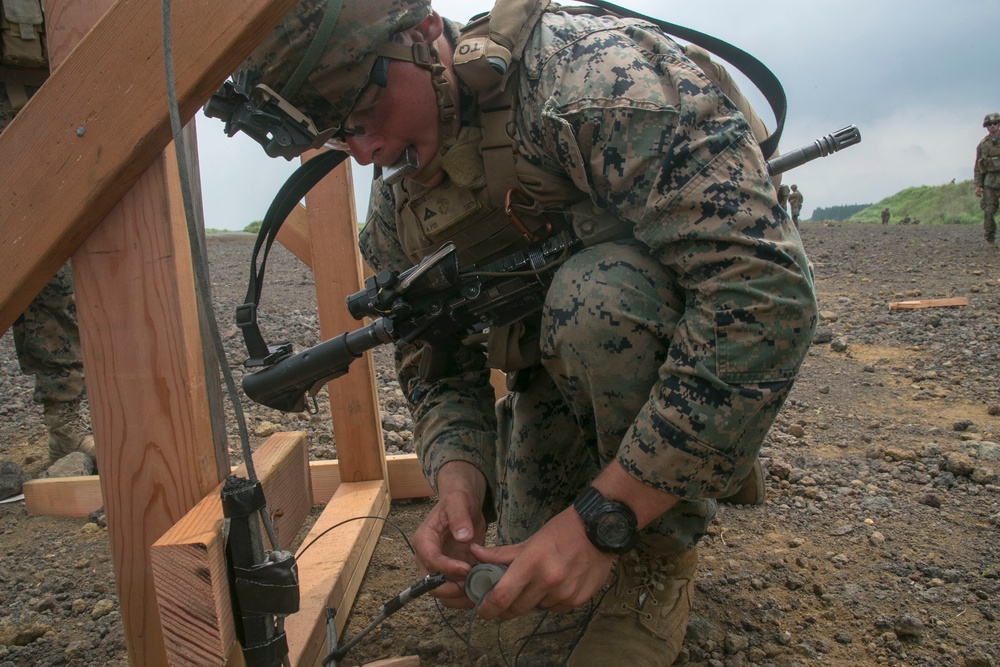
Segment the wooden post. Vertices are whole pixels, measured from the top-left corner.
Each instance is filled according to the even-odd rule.
[[[357,249],[357,222],[349,160],[345,161],[318,184],[306,197],[309,234],[312,264],[322,339],[328,339],[363,325],[351,317],[345,307],[346,296],[361,289],[363,282],[360,256]],[[351,365],[349,373],[327,384],[341,477],[344,483],[388,478],[387,474],[372,355],[370,351]]]

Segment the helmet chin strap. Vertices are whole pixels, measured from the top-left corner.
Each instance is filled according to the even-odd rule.
[[[379,51],[379,56],[410,62],[430,72],[439,112],[438,151],[421,170],[421,180],[428,183],[442,171],[443,157],[455,143],[457,138],[454,121],[456,114],[456,105],[451,92],[451,85],[444,76],[445,68],[441,63],[435,45],[418,42],[410,45],[388,42]]]

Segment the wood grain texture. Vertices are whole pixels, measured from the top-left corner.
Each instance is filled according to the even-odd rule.
[[[233,647],[235,637],[225,556],[225,545],[222,537],[223,515],[220,496],[221,483],[150,547],[157,602],[169,664],[193,667],[224,664]],[[261,483],[280,546],[287,549],[308,515],[312,502],[308,481],[309,469],[305,432],[274,434],[253,453],[255,470]],[[246,477],[245,465],[233,471],[236,476]]]
[[[11,324],[54,273],[108,213],[171,141],[161,51],[161,4],[153,2],[117,2],[89,32],[90,24],[74,26],[85,35],[71,52],[0,137],[0,155],[4,156],[4,167],[0,172],[0,220],[4,221],[0,240],[0,263],[5,269],[5,279],[0,285],[0,331]],[[219,3],[196,0],[176,0],[172,10],[173,46],[180,116],[185,123],[292,6],[297,0],[250,0],[238,3]],[[70,4],[51,1],[46,6],[58,22],[60,13],[70,11]]]

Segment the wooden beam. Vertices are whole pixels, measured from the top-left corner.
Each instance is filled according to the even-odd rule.
[[[890,310],[907,309],[919,309],[930,308],[967,306],[969,302],[968,298],[962,297],[954,297],[952,298],[930,299],[894,302],[890,302],[889,306]]]
[[[59,516],[81,518],[103,507],[99,476],[87,476],[32,480],[24,484],[25,508],[30,515]],[[414,454],[387,455],[388,478],[392,500],[432,497],[433,492],[423,476],[419,462]],[[311,491],[314,505],[324,505],[330,501],[341,482],[338,461],[313,461],[309,463]]]
[[[420,660],[419,656],[406,656],[404,657],[398,657],[379,660],[372,662],[364,663],[363,667],[420,667]]]
[[[414,454],[403,454],[386,456],[390,494],[392,500],[429,497],[434,495],[424,476],[419,462]],[[340,468],[338,460],[330,461],[311,461],[310,466],[313,499],[316,504],[325,504],[330,500],[341,483]]]
[[[0,330],[6,330],[58,268],[101,221],[171,141],[161,51],[161,3],[120,1],[113,5],[0,136],[4,167],[0,172],[0,264],[6,272],[0,286]],[[185,123],[295,4],[297,0],[251,0],[235,3],[176,0],[172,12],[173,51],[180,115]]]
[[[308,267],[312,268],[312,255],[308,224],[308,218],[305,207],[299,203],[289,214],[276,235],[276,240],[280,243]]]
[[[358,327],[359,323],[350,316],[344,305],[347,296],[360,290],[363,284],[360,254],[357,249],[357,229],[350,164],[345,161],[324,178],[306,197],[312,264],[322,339],[326,340]],[[372,353],[368,351],[351,365],[347,374],[327,384],[334,434],[338,444],[338,457],[342,479],[352,482],[386,478],[387,474]],[[313,156],[314,152],[303,156],[303,161]]]
[[[151,546],[152,567],[156,586],[156,595],[169,665],[176,666],[223,665],[233,648],[235,637],[222,531],[223,517],[220,496],[221,484]],[[255,470],[263,488],[280,546],[287,549],[303,524],[312,504],[308,484],[308,455],[304,431],[274,434],[253,453]],[[246,478],[246,466],[240,466],[234,474]]]
[[[98,475],[88,476],[30,480],[24,484],[23,489],[25,497],[25,511],[31,515],[43,515],[82,518],[104,506]]]
[[[369,518],[350,521],[335,529],[333,527],[347,520],[368,516],[387,517],[389,509],[388,486],[383,480],[342,484],[308,534],[297,556],[300,578],[300,611],[285,619],[290,663],[296,667],[318,667],[326,653],[326,635],[325,608],[332,607],[337,610],[335,623],[338,635],[342,632],[366,569],[382,529],[383,521]]]

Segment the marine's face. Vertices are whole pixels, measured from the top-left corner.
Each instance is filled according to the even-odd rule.
[[[1000,136],[1000,122],[993,122],[985,126],[990,136],[995,138]]]
[[[372,85],[364,92],[345,122],[345,127],[357,133],[346,136],[346,142],[350,155],[361,165],[374,164],[385,167],[395,164],[410,145],[416,149],[421,167],[411,178],[419,182],[423,166],[429,163],[438,151],[438,106],[429,71],[406,61],[392,60],[388,67],[387,82],[385,88]]]

